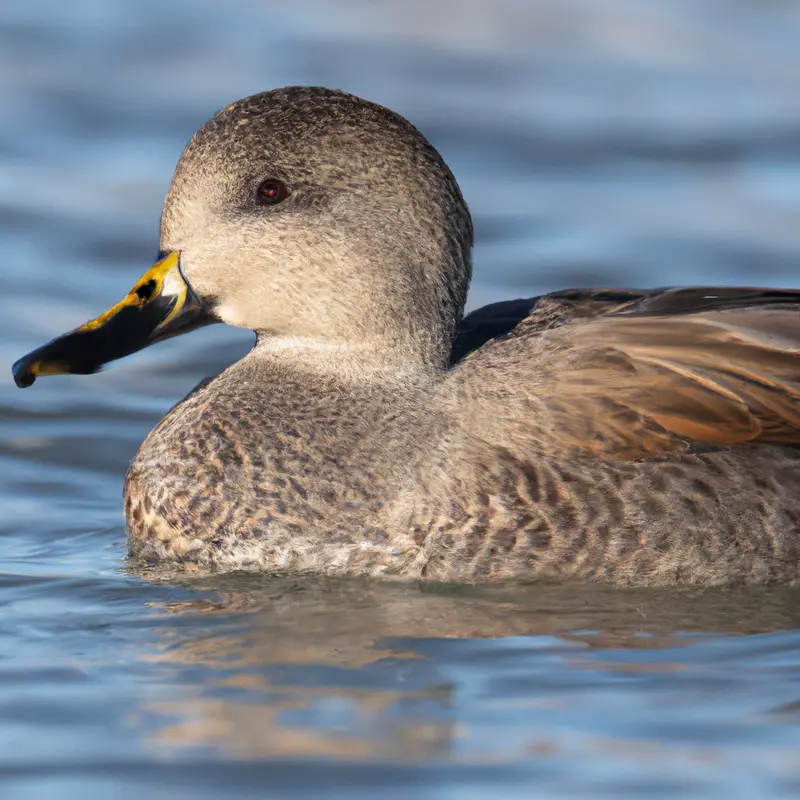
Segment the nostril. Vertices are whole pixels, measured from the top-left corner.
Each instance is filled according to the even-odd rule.
[[[139,298],[146,301],[151,298],[156,287],[156,281],[151,279],[137,288],[136,293]]]

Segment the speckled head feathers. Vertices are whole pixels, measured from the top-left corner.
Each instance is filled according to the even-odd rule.
[[[444,361],[465,300],[471,271],[472,224],[455,179],[436,149],[408,121],[387,109],[343,92],[323,88],[291,87],[254,95],[223,108],[194,135],[179,161],[162,216],[162,248],[181,250],[182,270],[197,293],[206,299],[225,322],[257,330],[262,337],[299,338],[342,344],[367,341],[405,349],[415,357]],[[270,178],[287,184],[291,195],[281,204],[265,208],[256,201],[258,186]]]

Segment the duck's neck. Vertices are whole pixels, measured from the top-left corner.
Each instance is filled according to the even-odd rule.
[[[300,337],[280,337],[259,335],[254,350],[246,357],[251,368],[263,370],[268,375],[276,372],[283,376],[288,372],[312,380],[316,376],[327,379],[333,378],[345,384],[382,384],[425,383],[435,380],[444,368],[434,348],[422,346],[417,343],[387,341],[383,339],[369,339],[358,342],[343,342]]]

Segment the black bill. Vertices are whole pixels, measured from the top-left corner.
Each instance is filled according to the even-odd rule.
[[[194,294],[181,273],[178,252],[171,252],[150,268],[140,279],[123,300],[96,318],[38,348],[17,361],[12,368],[15,383],[21,388],[31,386],[38,376],[60,374],[90,374],[96,372],[106,363],[133,353],[151,344],[216,321]]]

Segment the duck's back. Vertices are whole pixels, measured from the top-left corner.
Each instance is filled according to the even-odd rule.
[[[799,293],[764,290],[699,289],[639,292],[594,291],[561,293],[531,301],[531,311],[515,326],[462,358],[440,389],[460,432],[437,473],[450,476],[449,495],[453,500],[428,514],[417,534],[427,554],[425,570],[437,577],[456,579],[530,575],[577,576],[630,584],[715,584],[737,582],[793,581],[800,571],[800,463],[796,446],[800,439]]]

